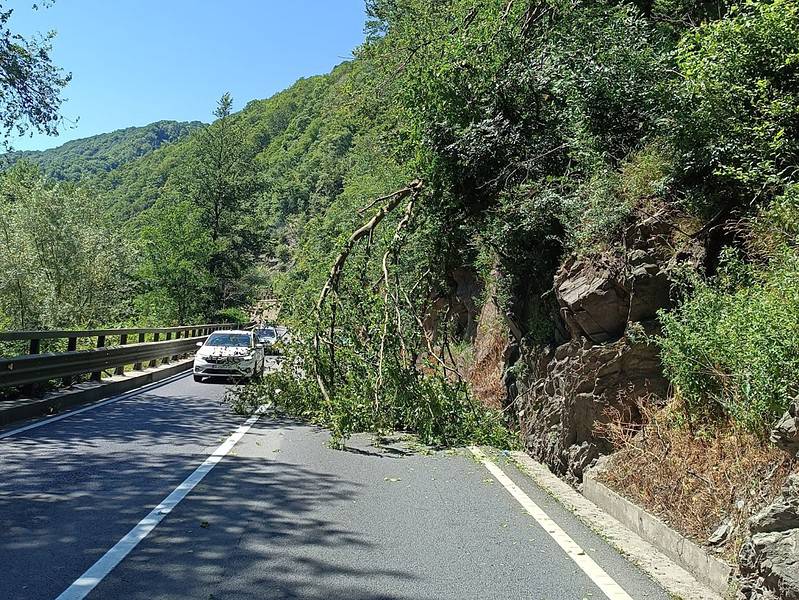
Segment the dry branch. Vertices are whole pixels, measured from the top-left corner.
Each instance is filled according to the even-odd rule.
[[[401,189],[386,197],[388,202],[377,211],[372,218],[354,232],[347,241],[332,266],[326,283],[321,292],[316,306],[317,312],[321,310],[328,295],[337,289],[341,274],[347,259],[354,246],[361,238],[371,234],[387,215],[396,208],[402,200],[409,196],[418,194],[424,184],[419,180],[415,180],[405,188]]]
[[[384,286],[383,300],[384,304],[384,317],[380,342],[378,361],[378,373],[375,387],[374,404],[375,411],[379,410],[379,399],[383,381],[383,366],[385,350],[385,344],[388,331],[389,315],[389,298],[390,296],[398,311],[399,298],[398,293],[392,293],[391,288],[388,263],[389,257],[393,255],[392,263],[396,264],[400,240],[405,229],[410,222],[417,197],[416,194],[412,194],[407,204],[402,218],[397,225],[392,241],[384,253],[382,261],[382,267]],[[407,349],[401,331],[401,315],[397,311],[398,325],[398,335],[405,355],[407,355]],[[399,281],[396,286],[399,287]]]
[[[320,346],[321,338],[320,333],[322,309],[330,293],[337,293],[339,282],[346,262],[356,243],[361,239],[372,234],[385,217],[391,212],[405,199],[410,197],[409,205],[406,209],[406,216],[401,220],[394,238],[396,240],[409,219],[416,198],[423,187],[423,183],[419,180],[415,180],[406,187],[396,191],[389,195],[378,199],[371,206],[382,200],[387,202],[369,220],[351,234],[332,266],[327,280],[321,292],[316,305],[317,323],[314,341],[315,363],[314,367],[318,386],[327,403],[331,403],[331,395],[330,391],[333,387],[335,368],[335,360],[334,327],[335,316],[334,312],[329,331],[329,340],[327,344],[330,355],[330,389],[325,381],[320,368]]]

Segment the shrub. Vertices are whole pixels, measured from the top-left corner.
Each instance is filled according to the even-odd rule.
[[[675,90],[679,105],[675,123],[683,156],[683,167],[705,186],[708,194],[725,203],[735,197],[739,203],[754,199],[769,200],[769,193],[778,194],[786,182],[795,181],[795,166],[799,157],[799,79],[797,75],[799,60],[799,2],[795,0],[775,0],[771,2],[747,2],[733,9],[727,18],[706,23],[683,37],[677,53],[677,63],[683,78]]]
[[[768,262],[745,262],[740,254],[728,249],[723,254],[721,271],[710,281],[693,281],[694,288],[685,302],[673,313],[661,313],[665,333],[659,340],[666,373],[681,394],[691,416],[708,417],[724,415],[750,431],[764,432],[768,425],[785,410],[791,397],[799,391],[799,254],[796,243],[799,238],[791,230],[799,212],[796,194],[792,192],[779,199],[755,218],[755,231],[770,230],[769,239],[779,241],[769,246]]]

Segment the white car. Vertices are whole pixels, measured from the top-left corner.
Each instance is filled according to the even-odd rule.
[[[227,377],[252,379],[262,374],[264,369],[264,348],[251,331],[237,330],[222,330],[211,333],[204,343],[198,342],[199,348],[194,359],[193,370],[194,380],[198,382],[207,377]]]
[[[278,341],[279,337],[276,328],[271,326],[262,326],[254,330],[254,333],[258,341],[266,346],[272,346]]]

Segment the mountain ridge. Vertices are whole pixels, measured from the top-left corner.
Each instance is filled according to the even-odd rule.
[[[132,126],[69,141],[57,147],[44,150],[12,151],[2,155],[2,159],[6,161],[6,169],[22,160],[38,166],[46,177],[59,181],[80,181],[86,178],[108,172],[140,158],[163,146],[186,138],[194,131],[206,125],[200,121],[159,120],[143,126]]]

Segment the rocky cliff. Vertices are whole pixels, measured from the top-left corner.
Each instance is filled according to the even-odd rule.
[[[611,410],[634,421],[638,419],[638,403],[644,396],[651,399],[664,398],[667,388],[655,346],[648,342],[648,337],[657,333],[656,311],[671,305],[669,272],[679,261],[692,260],[698,265],[702,260],[702,250],[698,246],[678,254],[673,251],[673,227],[663,220],[651,217],[632,224],[625,232],[617,250],[567,258],[555,276],[552,291],[557,302],[557,311],[552,317],[569,338],[546,346],[522,347],[508,385],[528,451],[555,471],[573,481],[580,482],[584,471],[611,448],[596,432],[598,425],[606,421]]]
[[[779,497],[771,504],[760,511],[749,521],[749,535],[740,552],[739,561],[742,582],[741,597],[747,600],[799,600],[799,475],[792,475],[786,482]]]
[[[691,236],[675,232],[674,219],[651,218],[639,219],[628,227],[617,249],[566,258],[554,276],[548,299],[532,298],[542,306],[550,306],[554,335],[548,344],[530,343],[517,324],[524,320],[502,311],[491,293],[476,321],[472,383],[479,398],[496,403],[499,395],[505,394],[502,403],[516,413],[528,453],[574,484],[581,482],[584,472],[612,448],[599,432],[609,419],[621,416],[631,423],[640,422],[639,403],[665,401],[668,389],[656,347],[650,338],[659,333],[658,311],[672,306],[671,287],[675,271],[686,266],[699,271],[707,267],[706,256],[716,254]],[[789,477],[779,497],[751,518],[739,559],[742,600],[799,600],[799,474]],[[795,457],[799,450],[799,400],[774,427],[771,441]],[[515,306],[526,304],[516,297]]]

